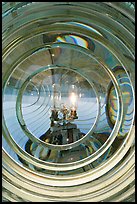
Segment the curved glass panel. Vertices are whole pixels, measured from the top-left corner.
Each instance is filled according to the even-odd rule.
[[[2,7],[2,21],[3,63],[2,68],[3,110],[2,132],[3,136],[3,202],[11,201],[22,202],[55,202],[59,201],[86,202],[123,202],[134,201],[134,183],[135,177],[134,170],[135,162],[134,141],[135,135],[134,130],[135,126],[134,121],[135,110],[134,93],[135,78],[134,55],[135,50],[134,31],[134,16],[135,6],[133,2],[35,2],[3,2]]]

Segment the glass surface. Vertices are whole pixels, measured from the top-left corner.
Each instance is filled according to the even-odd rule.
[[[2,68],[3,98],[3,119],[2,123],[3,133],[3,200],[32,202],[37,200],[41,202],[61,201],[87,201],[98,202],[134,200],[133,196],[134,192],[134,117],[135,111],[134,94],[135,78],[134,55],[135,50],[134,33],[134,13],[135,9],[134,2],[7,2],[2,2],[2,22],[3,61]]]

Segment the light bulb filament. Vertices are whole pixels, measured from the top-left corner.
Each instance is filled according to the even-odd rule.
[[[70,102],[71,108],[72,110],[76,110],[77,106],[77,96],[73,91],[70,95]]]

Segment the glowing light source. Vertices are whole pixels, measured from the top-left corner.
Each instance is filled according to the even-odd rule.
[[[71,85],[69,89],[69,96],[70,106],[71,110],[76,110],[77,109],[78,101],[78,90],[76,86],[75,85]]]
[[[72,108],[76,108],[77,96],[73,91],[70,96],[70,100],[72,104]]]

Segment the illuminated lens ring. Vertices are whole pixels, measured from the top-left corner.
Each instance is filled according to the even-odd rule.
[[[95,121],[88,134],[78,141],[74,142],[73,144],[61,145],[57,145],[46,143],[36,138],[27,128],[23,119],[23,117],[21,107],[21,103],[24,90],[25,89],[27,85],[30,80],[31,79],[38,74],[37,70],[33,75],[28,77],[25,82],[24,82],[20,88],[17,99],[16,105],[16,109],[17,117],[21,127],[28,137],[33,141],[39,143],[37,144],[41,143],[40,144],[50,148],[50,149],[54,149],[63,150],[75,147],[76,146],[86,139],[87,136],[91,135],[93,131],[96,126],[96,124],[98,120],[99,114],[100,114],[98,110],[98,112]],[[39,69],[40,74],[43,71],[50,69],[59,69],[59,67],[50,66]],[[91,83],[90,82],[88,83],[92,86],[97,98],[97,94],[95,90],[95,89]],[[99,98],[97,104],[99,110]],[[72,70],[68,68],[66,68],[64,69],[70,70]],[[75,72],[77,73],[76,70]],[[74,73],[74,70],[73,71]],[[83,75],[82,76],[83,78]]]
[[[40,163],[46,164],[47,162],[48,166],[46,166],[38,164],[37,165],[41,167],[41,168],[54,170],[54,169],[62,171],[64,170],[75,169],[82,166],[87,165],[92,162],[94,161],[106,151],[110,146],[117,135],[116,131],[114,131],[115,129],[115,127],[110,137],[109,138],[108,142],[107,142],[98,150],[93,154],[87,158],[86,158],[81,161],[74,162],[69,164],[56,164],[56,165],[49,162],[41,161]],[[108,68],[105,67],[103,63],[99,62],[102,66],[103,68],[103,65],[105,70],[106,68],[108,72],[111,73],[108,69]],[[88,53],[86,54],[90,56],[90,52],[86,51],[85,51],[84,47],[79,49],[83,50]],[[81,140],[87,139],[86,136],[79,141],[75,144],[81,143]],[[117,125],[117,123],[119,123],[119,127],[120,125],[119,121],[121,121],[120,119],[116,121],[118,122],[116,123],[117,130],[119,129]],[[120,118],[122,115],[122,111],[120,113],[120,108],[119,110],[120,116],[117,116]],[[20,151],[19,154],[23,159],[24,157],[24,155],[21,155]],[[71,146],[72,148],[74,144],[72,144]],[[57,144],[56,146],[53,148],[57,148]],[[66,46],[64,43],[63,47]],[[77,47],[74,46],[75,50]],[[91,133],[87,134],[90,136]],[[44,70],[45,70],[45,68],[41,68]],[[63,145],[61,147],[63,150]],[[113,78],[114,78],[113,74],[112,77]],[[35,163],[34,161],[31,163]],[[92,58],[94,56],[93,54]],[[119,86],[117,85],[116,85],[117,87]],[[41,140],[40,143],[42,143]],[[120,97],[120,92],[119,95]],[[20,101],[19,104],[20,106]],[[50,146],[52,147],[51,144]],[[84,160],[84,164],[83,162]],[[74,164],[75,162],[75,166]],[[54,48],[54,45],[53,46]],[[96,58],[95,59],[96,61]],[[20,90],[21,92],[21,89]],[[111,139],[112,138],[114,139]],[[45,146],[45,143],[44,144]]]
[[[119,126],[117,125],[121,119],[118,119],[113,131],[113,133],[110,137],[109,139],[109,144],[107,144],[107,143],[102,146],[98,151],[86,159],[84,160],[87,164],[92,162],[105,152],[109,147],[115,138],[117,134],[115,128],[119,129],[120,123]],[[51,148],[53,145],[54,147],[52,148],[58,148],[59,150],[59,146],[61,150],[62,149],[66,149],[63,147],[68,147],[68,146],[72,148],[81,143],[83,141],[88,139],[86,138],[92,134],[91,131],[93,131],[93,127],[92,130],[84,137],[78,141],[72,144],[68,145],[61,145],[61,147],[58,145],[54,145],[46,144],[48,146]],[[99,62],[102,66],[103,68],[107,70],[110,75],[111,73],[105,66],[103,63]],[[88,56],[89,55],[90,57],[90,52],[89,52],[83,49],[83,48],[79,48],[84,52],[85,55],[86,51]],[[121,108],[120,106],[119,111],[121,114],[121,115],[117,117],[121,118],[122,114],[122,106]],[[119,89],[118,92],[119,92],[119,96],[118,100],[119,100],[119,97],[122,102],[122,98],[120,96],[121,95]],[[115,87],[116,85],[118,90],[118,86],[118,85],[115,84],[115,82],[113,80],[114,78],[114,76],[112,75],[110,76],[113,76],[112,81],[113,81],[115,85]],[[53,48],[57,46],[61,46],[60,44],[54,45],[53,43]],[[59,164],[60,167],[61,165],[60,171],[62,167],[63,169],[63,166],[67,166],[65,165],[67,164],[63,165]],[[83,163],[82,165],[83,161],[79,162],[74,162],[77,163],[81,163],[81,165],[83,166],[84,165]],[[18,102],[19,106],[21,103],[19,100]],[[74,49],[79,49],[77,47],[75,48],[75,45],[74,48]],[[65,43],[63,46],[64,47],[66,47]],[[42,70],[45,70],[45,68],[42,68]],[[76,168],[76,166],[71,167],[74,168]],[[56,168],[58,165],[58,164],[56,164]],[[73,47],[72,45],[71,49]],[[95,58],[94,54],[92,57],[94,56]],[[110,140],[112,138],[114,139]],[[41,143],[43,143],[42,140]],[[21,88],[20,91],[21,93]],[[18,107],[17,110],[18,112]],[[33,137],[32,140],[34,137],[33,135]],[[114,133],[114,137],[113,135]],[[43,144],[45,145],[45,143]],[[37,72],[36,73],[37,75]],[[96,126],[96,123],[95,124]],[[96,155],[98,156],[95,156]]]

